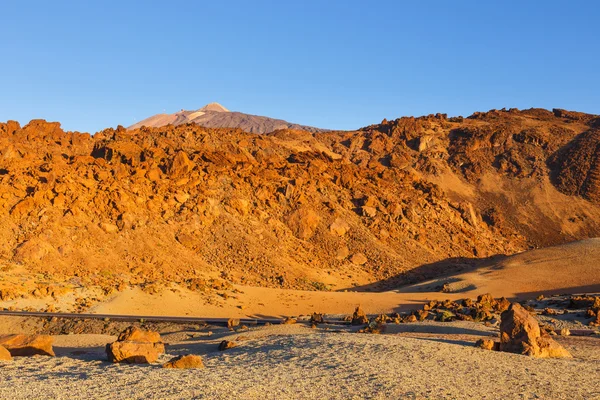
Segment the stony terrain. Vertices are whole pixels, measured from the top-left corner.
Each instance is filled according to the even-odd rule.
[[[0,335],[14,331],[53,334],[55,356],[15,357],[0,367],[0,389],[12,399],[31,398],[139,398],[156,397],[174,399],[194,397],[227,398],[231,397],[292,399],[343,398],[473,399],[514,398],[600,399],[598,333],[582,336],[568,334],[568,327],[577,327],[574,322],[565,320],[559,335],[542,336],[567,353],[559,358],[539,358],[517,353],[530,354],[527,346],[496,351],[479,348],[481,342],[505,341],[506,332],[512,333],[511,340],[526,344],[522,331],[506,330],[505,324],[512,321],[539,332],[535,318],[527,323],[512,315],[509,307],[518,307],[531,319],[523,307],[485,294],[476,299],[462,299],[463,310],[472,309],[491,318],[481,322],[446,318],[449,309],[458,312],[453,302],[433,303],[422,310],[408,314],[368,317],[357,310],[350,319],[361,320],[352,325],[326,324],[318,322],[322,316],[313,314],[310,323],[305,316],[293,324],[260,327],[231,324],[231,328],[205,325],[142,323],[140,327],[156,332],[144,332],[120,322],[56,319],[0,317]],[[549,308],[574,310],[596,304],[600,296],[541,298],[524,306],[530,311],[545,314]],[[137,358],[138,365],[109,362],[115,341],[134,340],[136,354],[143,354],[158,341],[162,349],[156,359]],[[200,369],[172,369],[174,361],[189,353],[198,359],[196,364],[185,364],[179,367]]]
[[[63,131],[59,124],[36,120],[23,127],[14,122],[0,124],[0,301],[22,296],[59,298],[81,288],[96,288],[99,297],[137,285],[152,294],[171,282],[201,293],[229,288],[234,284],[317,290],[350,288],[392,278],[398,286],[466,268],[482,258],[600,236],[600,202],[597,176],[598,116],[561,110],[508,110],[479,113],[467,118],[439,115],[399,118],[353,132],[313,133],[295,130],[282,130],[260,135],[229,128],[211,129],[192,124],[128,130],[121,127],[90,134]],[[84,307],[90,298],[75,299]]]

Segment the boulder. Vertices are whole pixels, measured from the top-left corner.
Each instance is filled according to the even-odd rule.
[[[160,355],[166,351],[158,332],[146,331],[134,326],[130,326],[120,334],[116,342],[106,345],[106,351],[108,360],[115,363],[124,362],[132,364],[151,363],[156,362]]]
[[[353,264],[358,265],[362,265],[366,263],[367,263],[368,259],[367,258],[364,254],[360,253],[355,253],[351,258],[350,260]]]
[[[542,334],[537,320],[526,310],[519,303],[513,303],[507,311],[503,312],[501,316],[500,333],[500,351],[527,355],[535,357],[571,357],[568,351],[550,337],[545,332]]]
[[[40,355],[55,356],[52,345],[54,340],[53,337],[45,335],[32,335],[17,334],[13,335],[8,335],[0,336],[0,345],[10,352],[11,356],[27,356]]]
[[[233,330],[234,328],[240,324],[240,320],[239,319],[231,318],[227,320],[227,326],[229,330]]]
[[[374,207],[367,206],[363,206],[362,209],[362,214],[363,216],[374,217],[377,215],[377,209]]]
[[[176,178],[184,176],[190,173],[193,169],[195,165],[192,161],[190,161],[186,153],[180,150],[175,156],[172,161],[168,169],[168,173],[171,178]]]
[[[295,211],[289,215],[286,221],[288,226],[296,237],[300,239],[306,240],[312,237],[320,222],[320,216],[314,211],[306,206]]]
[[[500,344],[491,339],[479,339],[475,344],[475,346],[486,350],[498,350]]]
[[[310,321],[313,324],[320,324],[324,323],[324,319],[323,314],[317,313],[316,312],[312,314]]]
[[[0,361],[8,361],[12,360],[12,358],[11,354],[7,349],[2,346],[0,346]]]
[[[496,301],[490,293],[485,293],[487,294],[480,295],[478,296],[477,301],[478,305],[482,308],[488,310],[489,310],[493,309],[496,304]]]
[[[429,311],[423,310],[417,310],[416,313],[416,317],[417,317],[419,321],[424,321],[429,315]]]
[[[343,246],[337,250],[335,258],[340,261],[345,259],[350,253],[350,252],[347,246]]]
[[[357,306],[353,314],[352,319],[351,321],[352,325],[364,325],[369,324],[369,320],[365,313],[361,308],[360,306]]]
[[[108,361],[115,363],[124,362],[131,364],[136,364],[155,363],[160,355],[165,352],[164,344],[160,343],[137,342],[127,341],[118,341],[107,345],[106,350],[108,358]]]
[[[175,357],[163,365],[163,368],[188,369],[196,369],[205,368],[201,357],[197,355],[184,355]]]
[[[337,218],[330,226],[329,228],[331,232],[339,236],[343,236],[349,231],[350,227],[348,223],[344,220],[341,218]]]

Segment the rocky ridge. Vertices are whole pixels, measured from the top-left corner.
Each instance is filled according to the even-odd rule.
[[[23,127],[12,121],[0,124],[0,269],[0,301],[19,296],[63,296],[73,286],[97,286],[107,293],[132,285],[154,290],[174,283],[198,291],[228,287],[229,283],[318,290],[349,287],[395,276],[407,282],[424,278],[420,265],[439,265],[441,272],[469,267],[469,260],[600,235],[600,200],[596,195],[598,117],[561,110],[508,110],[477,113],[467,118],[449,118],[441,114],[417,118],[406,117],[350,132],[314,133],[284,129],[260,136],[237,129],[211,129],[192,124],[128,130],[121,127],[90,134],[63,131],[59,124],[35,120]]]

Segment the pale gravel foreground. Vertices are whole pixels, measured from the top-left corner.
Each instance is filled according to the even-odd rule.
[[[166,361],[173,355],[191,352],[203,355],[207,368],[202,370],[164,370],[159,365],[143,366],[117,365],[95,360],[103,354],[100,345],[113,339],[107,336],[81,335],[57,337],[56,350],[61,357],[16,358],[14,362],[0,365],[0,399],[170,399],[199,398],[222,399],[350,399],[354,398],[401,399],[600,399],[600,362],[596,346],[584,357],[571,360],[543,360],[517,355],[480,350],[460,339],[427,339],[393,335],[373,335],[317,331],[298,326],[278,326],[244,334],[248,339],[238,347],[223,353],[214,350],[220,338],[181,340],[169,348],[161,361]],[[84,347],[88,354],[72,354]]]

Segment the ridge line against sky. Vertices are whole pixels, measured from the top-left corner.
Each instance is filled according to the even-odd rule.
[[[233,1],[223,4],[180,1],[165,3],[150,1],[117,2],[43,1],[20,2],[9,0],[0,3],[4,23],[0,25],[0,50],[6,59],[0,66],[0,121],[15,119],[24,124],[35,117],[61,122],[65,129],[92,132],[120,124],[128,126],[157,113],[196,109],[210,102],[218,102],[231,110],[281,119],[300,124],[332,129],[352,129],[407,115],[424,115],[438,112],[464,116],[494,108],[562,108],[600,114],[600,53],[597,48],[600,37],[600,5],[589,0],[568,4],[556,1],[536,2],[423,1],[416,4],[392,1],[367,3],[356,1],[249,2]]]

